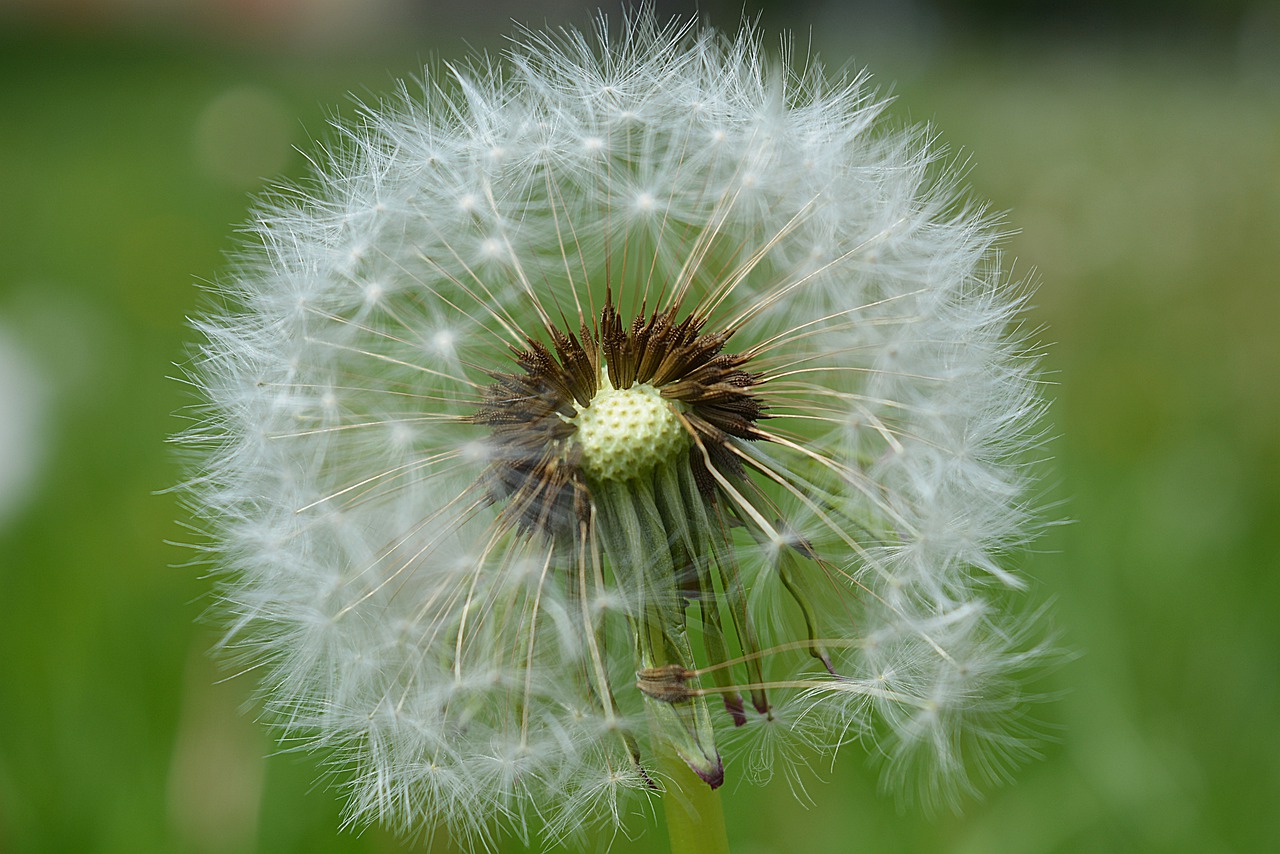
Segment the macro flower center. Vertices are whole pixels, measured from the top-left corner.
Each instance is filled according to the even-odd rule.
[[[626,323],[608,295],[595,323],[584,321],[576,334],[547,325],[548,345],[530,336],[523,347],[512,347],[515,371],[488,370],[493,382],[483,393],[481,406],[466,421],[489,427],[490,464],[483,478],[491,501],[502,506],[501,525],[570,542],[589,516],[598,491],[611,485],[633,484],[661,472],[667,463],[683,458],[694,492],[710,501],[725,482],[745,476],[739,444],[765,438],[757,423],[768,416],[766,403],[756,394],[760,377],[746,370],[752,355],[723,351],[733,331],[703,332],[707,317],[694,311],[680,320],[678,302]]]
[[[574,439],[581,453],[580,466],[589,479],[597,481],[624,481],[645,476],[659,465],[673,460],[689,447],[689,438],[670,402],[663,399],[658,389],[647,383],[637,383],[625,389],[614,389],[607,373],[603,373],[601,386],[588,406],[582,408],[568,421],[577,428]]]
[[[493,381],[468,423],[489,427],[489,466],[480,479],[490,501],[500,506],[497,527],[546,544],[548,554],[591,555],[592,567],[626,594],[628,621],[635,651],[636,690],[644,697],[653,728],[698,777],[713,789],[724,781],[724,769],[687,629],[686,610],[696,600],[703,616],[702,641],[707,659],[723,662],[728,656],[724,627],[726,620],[746,653],[752,705],[762,716],[771,714],[738,568],[727,556],[732,546],[727,533],[740,518],[735,508],[745,501],[739,487],[756,497],[747,480],[745,443],[773,438],[759,424],[769,406],[756,394],[764,376],[747,371],[753,354],[724,351],[734,329],[705,332],[708,315],[696,310],[681,318],[679,300],[625,323],[607,290],[603,307],[593,323],[584,318],[576,335],[545,323],[546,344],[531,335],[511,350],[515,371],[487,370]],[[742,696],[727,683],[728,670],[718,669],[712,678],[736,727],[747,722]],[[584,562],[579,577],[565,579],[581,588],[587,580]],[[717,585],[732,602],[718,601]]]

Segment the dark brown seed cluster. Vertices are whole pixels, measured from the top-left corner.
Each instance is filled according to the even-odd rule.
[[[677,322],[679,306],[639,315],[627,326],[609,294],[595,327],[584,324],[577,334],[550,329],[551,347],[528,337],[524,348],[511,348],[518,372],[488,372],[493,382],[485,391],[483,405],[468,421],[491,428],[491,461],[486,474],[486,489],[495,503],[503,503],[502,523],[528,533],[541,532],[551,537],[571,533],[590,512],[590,485],[580,466],[580,453],[572,437],[577,429],[571,421],[598,393],[602,366],[615,390],[645,382],[657,389],[663,398],[677,402],[692,439],[688,462],[701,491],[709,498],[716,493],[716,478],[707,470],[706,457],[722,477],[742,478],[742,461],[730,450],[732,438],[754,440],[765,438],[755,425],[767,408],[754,391],[761,378],[743,369],[750,356],[722,352],[732,332],[702,333],[707,317],[694,313]]]

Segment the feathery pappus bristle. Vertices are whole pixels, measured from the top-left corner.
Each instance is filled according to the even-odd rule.
[[[1035,529],[1023,456],[1039,435],[1035,361],[1013,329],[1025,294],[999,270],[999,221],[960,199],[954,176],[927,131],[892,129],[867,78],[768,61],[752,27],[732,36],[643,12],[593,34],[525,32],[500,62],[483,58],[363,111],[305,186],[266,199],[218,311],[197,323],[206,340],[190,371],[205,397],[199,425],[182,439],[200,452],[189,501],[213,532],[229,651],[255,666],[268,710],[289,742],[327,750],[349,788],[351,821],[378,820],[412,835],[445,828],[464,846],[490,847],[498,832],[566,838],[593,827],[615,828],[664,782],[652,760],[659,737],[707,784],[781,774],[804,790],[803,755],[860,740],[886,759],[886,779],[944,802],[978,779],[1002,776],[1026,751],[1026,679],[1044,653],[1033,614],[1019,616],[1008,552]]]

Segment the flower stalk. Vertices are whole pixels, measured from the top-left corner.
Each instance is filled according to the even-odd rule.
[[[720,791],[708,787],[666,740],[658,736],[658,760],[663,782],[663,812],[672,854],[729,854],[730,850]]]

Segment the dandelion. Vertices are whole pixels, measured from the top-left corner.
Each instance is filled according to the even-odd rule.
[[[1032,440],[1040,406],[1025,348],[1007,332],[1022,303],[998,269],[996,221],[962,202],[928,132],[887,130],[865,76],[830,77],[814,64],[768,63],[752,30],[731,38],[645,13],[626,20],[619,34],[527,33],[499,66],[485,59],[362,111],[304,188],[279,192],[265,203],[235,276],[217,291],[226,307],[197,324],[208,340],[191,371],[206,400],[203,419],[184,439],[204,449],[190,493],[224,571],[220,606],[231,622],[226,645],[260,673],[267,710],[291,745],[325,749],[346,771],[351,821],[379,820],[412,834],[444,829],[470,847],[492,846],[498,832],[566,838],[593,828],[617,829],[649,793],[676,793],[696,825],[717,808],[714,791],[726,780],[784,775],[802,790],[812,756],[860,740],[902,788],[945,802],[984,778],[1003,776],[1025,750],[1023,676],[1041,652],[1005,591],[1022,587],[1005,556],[1030,528],[1020,456]]]

